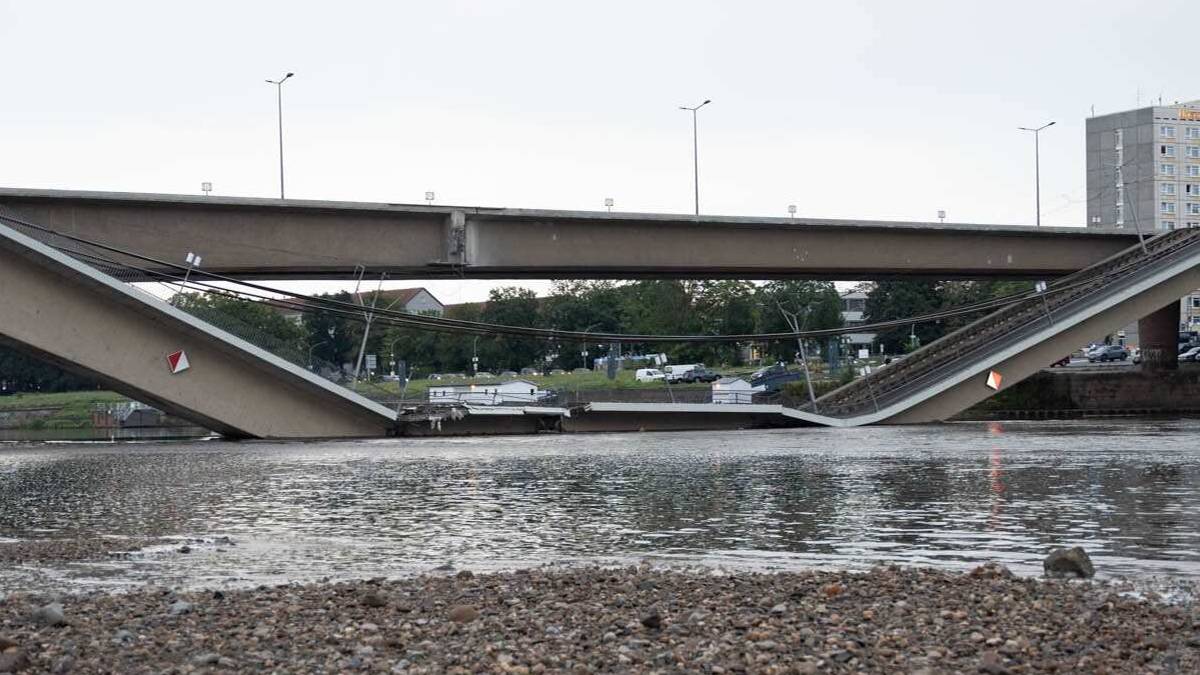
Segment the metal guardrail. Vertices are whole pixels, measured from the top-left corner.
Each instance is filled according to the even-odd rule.
[[[1200,243],[1200,230],[1175,230],[1148,241],[1145,253],[1137,246],[1077,273],[1057,280],[1049,285],[1045,295],[1035,296],[987,316],[916,351],[899,363],[866,376],[817,400],[816,411],[825,416],[848,417],[873,412],[956,371],[964,360],[976,361],[986,353],[1000,348],[1013,338],[1045,325],[1055,311],[1070,311],[1090,301],[1116,284],[1133,280],[1152,267],[1185,252]],[[813,410],[812,403],[791,406],[801,410]]]

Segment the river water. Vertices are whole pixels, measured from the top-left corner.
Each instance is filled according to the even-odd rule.
[[[445,565],[480,570],[562,563],[641,561],[747,569],[862,568],[883,562],[960,569],[984,561],[1001,561],[1020,573],[1040,574],[1040,560],[1052,545],[1082,545],[1090,552],[1101,576],[1200,578],[1200,420],[962,423],[929,426],[724,432],[560,435],[294,443],[201,441],[86,444],[0,444],[0,540],[135,536],[173,538],[123,560],[0,568],[0,589],[50,583],[85,589],[151,582],[187,586],[243,585],[336,578],[404,575]],[[185,539],[195,539],[190,554],[176,551]]]

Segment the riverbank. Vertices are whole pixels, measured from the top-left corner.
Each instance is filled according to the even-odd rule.
[[[0,397],[0,429],[85,429],[94,427],[92,413],[98,407],[128,402],[126,397],[111,391],[96,390],[52,393],[22,393]]]
[[[1196,609],[1124,597],[1101,585],[1011,577],[1001,568],[984,567],[967,574],[883,567],[864,574],[824,572],[765,574],[662,571],[644,567],[616,569],[527,570],[478,576],[466,571],[394,581],[380,580],[181,593],[152,588],[129,593],[60,598],[16,593],[0,603],[0,671],[29,672],[382,672],[405,673],[458,672],[922,672],[1200,672],[1200,614]]]

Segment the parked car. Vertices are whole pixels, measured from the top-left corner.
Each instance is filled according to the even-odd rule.
[[[688,373],[695,369],[704,367],[703,364],[674,364],[665,366],[663,369],[666,381],[672,383],[685,382],[689,381],[687,378]]]
[[[665,380],[666,374],[659,370],[654,368],[643,368],[637,370],[635,374],[635,380],[639,382],[650,382],[654,381]]]
[[[1117,345],[1107,345],[1090,351],[1087,356],[1089,362],[1103,362],[1120,360],[1125,362],[1129,357],[1129,353],[1123,346]]]
[[[805,377],[803,371],[797,370],[790,370],[781,363],[756,370],[750,377],[750,384],[755,387],[761,386],[768,391],[778,391],[782,385],[788,382],[801,380]]]
[[[683,381],[688,383],[701,382],[710,383],[720,379],[721,375],[715,371],[701,365],[700,367],[694,368],[685,374]]]
[[[1193,347],[1178,356],[1179,361],[1200,361],[1200,358],[1197,358],[1200,353],[1200,347]]]
[[[1071,360],[1071,356],[1069,354],[1050,364],[1050,368],[1059,367],[1065,367],[1069,365]]]

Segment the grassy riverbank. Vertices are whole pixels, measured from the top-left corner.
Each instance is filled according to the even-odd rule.
[[[0,397],[0,414],[8,413],[15,419],[19,411],[41,411],[34,414],[22,414],[20,420],[10,428],[49,429],[75,429],[90,428],[92,424],[92,411],[96,406],[125,402],[127,398],[114,392],[99,390],[51,393],[23,393]]]
[[[1200,672],[1200,618],[1195,607],[1171,606],[1121,595],[1102,585],[1011,577],[1003,568],[983,568],[967,574],[881,567],[865,574],[818,572],[768,574],[655,571],[645,567],[619,569],[527,570],[498,574],[449,573],[395,581],[380,580],[177,593],[154,588],[128,593],[59,597],[16,593],[0,606],[0,672],[192,672],[589,673],[612,672],[901,673]]]

